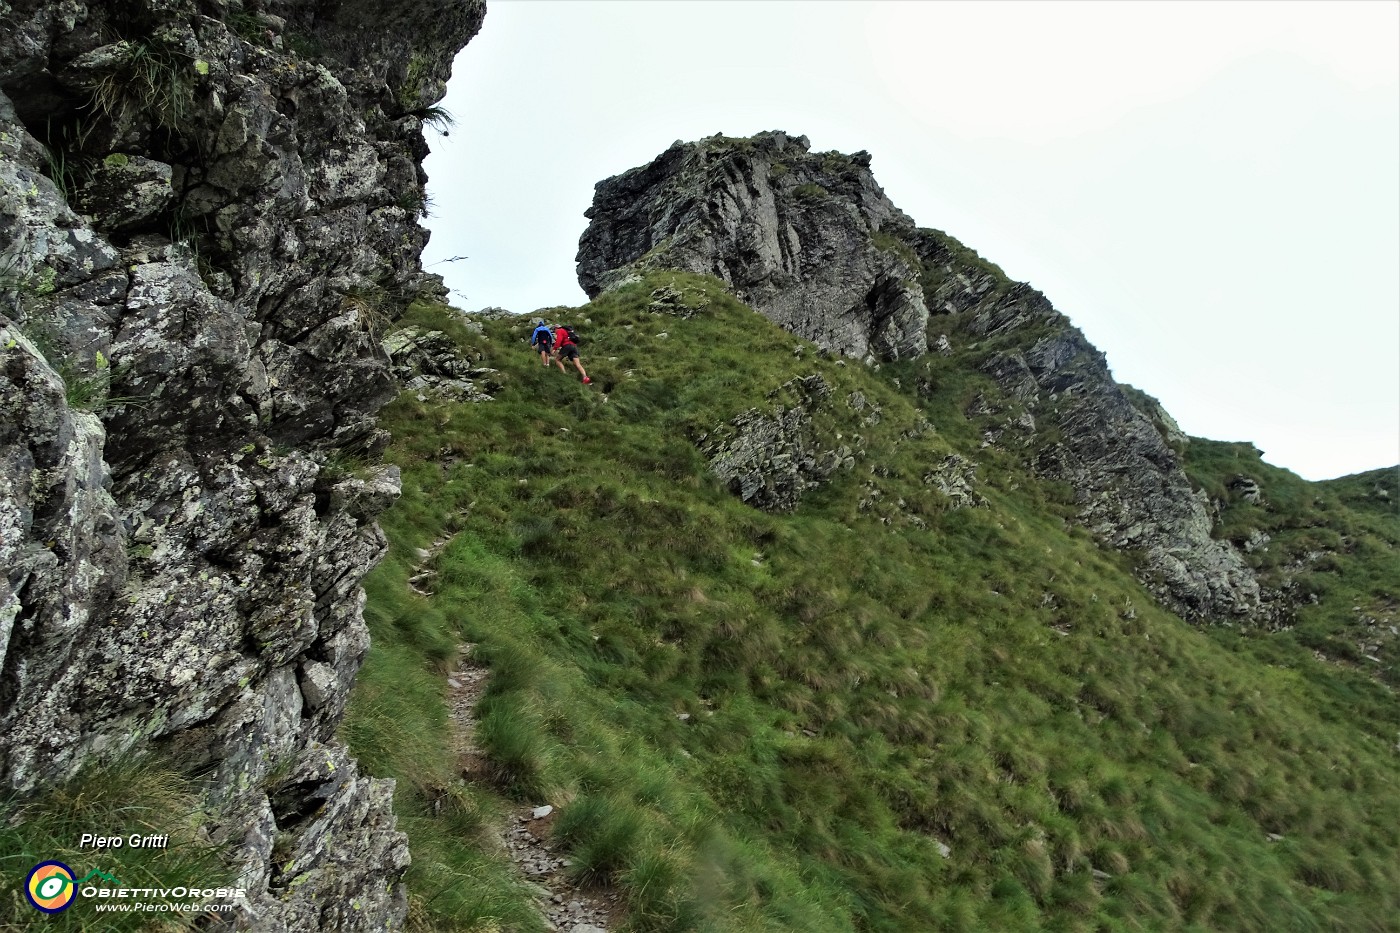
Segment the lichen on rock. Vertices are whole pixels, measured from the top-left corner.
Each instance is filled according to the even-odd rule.
[[[367,468],[352,475],[331,466],[342,455],[371,459],[384,440],[374,414],[397,390],[380,337],[422,283],[423,116],[442,93],[453,55],[478,31],[485,11],[480,0],[437,0],[406,6],[366,0],[330,5],[279,0],[259,8],[145,0],[119,6],[22,0],[0,7],[0,568],[0,785],[19,795],[126,752],[161,751],[204,780],[210,835],[237,853],[247,896],[237,922],[256,930],[393,929],[404,926],[406,847],[394,824],[391,783],[361,776],[334,735],[368,642],[360,581],[386,548],[374,518],[398,495],[397,471]],[[271,865],[273,840],[292,860]]]

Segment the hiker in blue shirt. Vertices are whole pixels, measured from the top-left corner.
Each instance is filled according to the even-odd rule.
[[[540,354],[541,364],[546,367],[550,366],[553,343],[553,331],[544,320],[540,318],[530,339],[530,346],[536,348]]]

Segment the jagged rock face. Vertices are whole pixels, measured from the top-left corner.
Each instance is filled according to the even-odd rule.
[[[808,139],[771,131],[743,141],[716,136],[694,144],[677,143],[650,164],[598,183],[577,257],[579,282],[591,298],[640,269],[671,268],[717,276],[754,308],[782,326],[830,350],[861,358],[897,359],[924,353],[926,313],[915,256],[894,236],[912,234],[914,224],[887,199],[869,171],[869,155],[810,154]]]
[[[1248,616],[1263,622],[1259,584],[1236,547],[1212,537],[1213,519],[1207,495],[1191,487],[1172,446],[1188,442],[1170,416],[1150,399],[1138,405],[1112,377],[1105,359],[1038,290],[1011,281],[972,253],[937,231],[919,230],[912,243],[925,267],[926,298],[936,314],[949,315],[977,345],[980,370],[995,380],[1008,397],[1024,406],[1032,431],[1054,429],[1060,440],[1030,443],[1032,467],[1043,476],[1068,483],[1074,489],[1084,523],[1105,545],[1140,553],[1139,577],[1159,598],[1186,617],[1225,619]]]
[[[395,388],[379,335],[418,282],[424,109],[441,97],[453,54],[479,29],[485,6],[478,0],[260,4],[137,1],[122,5],[22,1],[0,7],[0,644],[0,784],[22,793],[69,775],[87,760],[147,748],[162,748],[195,772],[209,770],[208,801],[220,816],[211,833],[241,852],[249,898],[241,922],[261,930],[386,929],[403,926],[406,849],[389,807],[392,785],[360,777],[333,735],[368,643],[359,582],[385,548],[374,519],[398,494],[395,470],[351,475],[327,463],[329,452],[372,453],[382,441],[373,417]],[[273,839],[293,853],[290,863],[269,865]]]

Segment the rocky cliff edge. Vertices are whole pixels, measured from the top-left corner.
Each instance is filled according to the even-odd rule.
[[[676,143],[649,164],[598,183],[577,257],[580,284],[591,297],[640,270],[670,268],[716,276],[754,308],[790,331],[847,355],[885,359],[915,357],[926,350],[925,327],[928,315],[918,283],[917,263],[894,235],[912,235],[915,225],[887,199],[871,174],[868,154],[811,153],[808,138],[770,131],[745,140],[716,136],[694,143]]]
[[[16,2],[0,6],[0,619],[0,786],[21,795],[128,752],[161,751],[205,780],[210,838],[236,852],[247,894],[238,923],[261,930],[387,930],[404,924],[407,848],[390,809],[391,783],[363,778],[333,735],[368,643],[359,581],[385,548],[374,517],[398,495],[396,473],[360,466],[383,444],[373,413],[395,392],[380,333],[421,286],[424,122],[435,120],[453,55],[478,31],[485,12],[481,0],[241,3],[237,0],[137,0],[121,4]]]

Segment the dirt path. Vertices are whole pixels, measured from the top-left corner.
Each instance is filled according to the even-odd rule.
[[[536,807],[522,807],[513,812],[502,832],[502,841],[511,857],[537,894],[537,902],[550,930],[560,933],[606,933],[617,926],[622,910],[619,896],[614,892],[592,888],[583,890],[568,877],[569,858],[556,851],[551,839],[551,829],[558,812],[547,803]],[[473,645],[464,645],[448,681],[450,709],[455,731],[457,758],[462,773],[470,781],[485,777],[488,762],[474,742],[475,708],[486,686],[489,671],[472,658]]]

